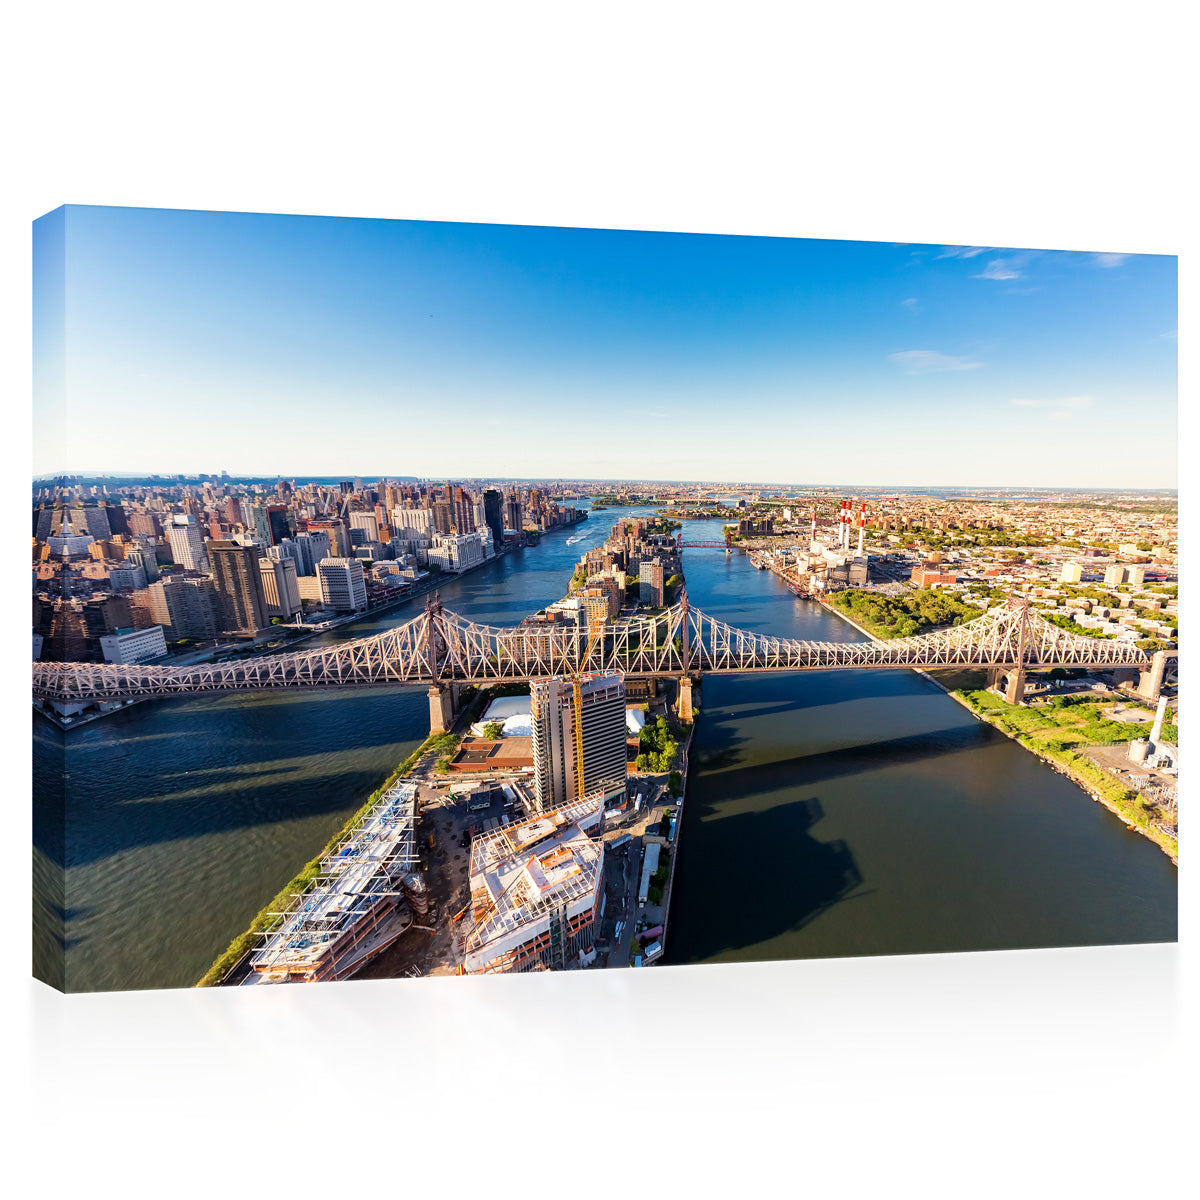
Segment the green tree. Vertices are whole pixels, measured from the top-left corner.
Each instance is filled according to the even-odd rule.
[[[501,738],[503,731],[503,726],[501,722],[493,720],[486,723],[483,728],[482,735],[485,739],[494,740]]]

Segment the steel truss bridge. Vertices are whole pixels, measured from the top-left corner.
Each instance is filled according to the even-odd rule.
[[[987,668],[1010,673],[1057,667],[1149,668],[1151,655],[1126,643],[1072,634],[1040,618],[1014,596],[1008,604],[957,627],[889,641],[822,642],[779,638],[738,628],[689,607],[685,591],[679,603],[656,614],[608,625],[588,654],[586,631],[538,623],[502,628],[475,623],[443,608],[435,595],[417,617],[382,634],[306,651],[260,655],[233,662],[182,666],[105,665],[85,663],[34,663],[33,694],[38,698],[65,703],[288,688],[476,684],[611,670],[634,676],[688,676],[711,673],[899,668]]]
[[[731,533],[727,530],[723,539],[712,539],[684,540],[682,534],[678,535],[675,543],[677,549],[694,548],[711,548],[732,550],[734,546]]]

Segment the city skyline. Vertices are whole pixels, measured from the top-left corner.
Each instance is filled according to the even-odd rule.
[[[1176,487],[1176,258],[1169,256],[1032,250],[71,206],[35,222],[35,474],[80,471],[186,473],[328,475],[342,462],[389,461],[406,475],[564,479],[797,480],[796,486],[828,486],[852,477],[887,479],[881,486],[1167,488]],[[1162,454],[1128,454],[1129,431],[1147,435]]]

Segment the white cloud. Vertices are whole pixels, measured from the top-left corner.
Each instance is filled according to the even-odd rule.
[[[1160,339],[1175,342],[1177,342],[1177,330],[1172,330],[1159,335]]]
[[[949,258],[972,258],[980,254],[988,252],[992,247],[986,247],[956,246],[958,247],[945,247],[942,253],[936,256],[938,259]]]
[[[918,374],[934,372],[963,370],[981,367],[983,363],[960,356],[951,356],[932,351],[920,350],[909,350],[888,355],[889,360],[902,367],[906,374]]]
[[[1123,264],[1129,256],[1128,254],[1118,253],[1097,253],[1092,257],[1095,264],[1103,268],[1112,268],[1117,267]]]
[[[1017,269],[1017,260],[999,258],[991,261],[982,273],[972,276],[976,278],[1003,281],[1023,278],[1022,273]]]
[[[911,312],[917,313],[921,311],[919,300],[916,298],[907,298],[901,302],[901,306]]]

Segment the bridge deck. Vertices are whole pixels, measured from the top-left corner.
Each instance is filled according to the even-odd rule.
[[[843,669],[952,668],[1150,667],[1151,655],[1126,643],[1080,636],[1051,625],[1020,604],[997,609],[957,627],[890,641],[820,642],[778,638],[733,627],[688,606],[686,600],[653,616],[634,618],[608,627],[589,653],[582,630],[533,624],[506,629],[475,624],[432,603],[417,617],[382,634],[313,650],[259,656],[229,663],[189,666],[112,666],[83,663],[34,663],[33,696],[62,702],[304,687],[369,687],[457,682],[478,683],[525,680],[585,671],[617,670],[634,677],[711,673],[782,672]]]

